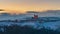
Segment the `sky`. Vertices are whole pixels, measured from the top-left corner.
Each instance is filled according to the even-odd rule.
[[[23,13],[27,11],[42,11],[43,12],[45,10],[60,10],[60,0],[0,0],[0,9],[6,10],[4,11],[0,11],[0,13],[5,12],[14,13]],[[14,12],[12,12],[12,11],[13,11]]]

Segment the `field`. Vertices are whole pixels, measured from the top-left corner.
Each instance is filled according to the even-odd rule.
[[[13,21],[11,20],[9,21],[9,20],[2,20],[0,21],[0,32],[1,34],[17,34],[18,33],[18,34],[39,34],[42,33],[42,34],[45,34],[46,33],[46,34],[60,34],[60,20],[59,17],[40,17],[40,21],[42,21],[42,22],[39,22],[38,19],[34,21],[23,21],[23,22],[20,22],[20,21],[19,22],[14,20]],[[26,18],[25,20],[27,20]],[[41,19],[43,19],[41,20]],[[24,20],[24,19],[23,19]],[[43,21],[42,20],[43,20]]]

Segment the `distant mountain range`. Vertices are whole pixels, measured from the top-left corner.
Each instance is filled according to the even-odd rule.
[[[48,10],[46,11],[41,12],[37,11],[39,12],[35,11],[28,11],[25,13],[60,13],[60,10]]]
[[[60,10],[48,10],[43,12],[35,11],[37,12],[33,11],[27,11],[28,14],[33,14],[31,13],[37,14],[41,17],[60,17]]]
[[[24,15],[33,16],[35,14],[39,15],[41,17],[60,17],[60,10],[48,10],[43,12],[35,11],[27,11],[26,14],[19,14],[19,16],[26,16]],[[1,13],[0,17],[1,16],[9,16],[10,15],[11,17],[11,14],[7,13]],[[12,15],[15,16],[16,16],[16,14]]]

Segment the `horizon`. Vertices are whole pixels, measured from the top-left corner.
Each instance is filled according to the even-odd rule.
[[[9,11],[1,9],[0,9],[0,14],[3,13],[15,14],[24,14],[28,12],[43,12],[54,11],[60,11],[60,10],[51,10],[39,11],[25,11],[22,13],[21,11],[9,10],[11,11],[7,10]]]
[[[15,11],[14,11],[11,13],[4,10],[0,10],[0,16],[2,14],[6,14],[15,15],[13,14],[17,15],[22,14],[33,13],[45,13],[43,12],[48,13],[48,12],[51,13],[56,13],[60,12],[60,10],[51,10],[39,11],[26,11],[23,13]]]

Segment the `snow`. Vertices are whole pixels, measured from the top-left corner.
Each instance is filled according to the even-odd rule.
[[[9,22],[4,22],[0,23],[0,26],[9,26],[14,25],[18,25],[23,27],[24,26],[29,26],[36,29],[41,29],[43,26],[48,29],[48,27],[52,29],[53,30],[55,30],[59,28],[58,25],[60,26],[60,21],[56,22],[50,22],[42,23],[34,22],[30,22],[26,23],[28,22],[22,23],[13,23],[11,22],[7,23]]]
[[[9,26],[14,25],[18,25],[23,27],[24,26],[29,26],[33,28],[38,29],[38,30],[44,27],[47,29],[52,28],[50,29],[55,30],[59,28],[60,28],[60,21],[52,22],[46,22],[40,23],[36,21],[34,22],[26,22],[22,23],[18,22],[20,23],[7,22],[0,22],[0,26]],[[26,17],[27,18],[34,16],[32,14],[30,15],[26,15],[22,16],[18,15],[10,16],[0,16],[0,20],[16,20],[14,19],[22,20],[23,18],[23,21]],[[51,20],[60,20],[59,18],[48,18]],[[47,20],[47,18],[43,18],[41,19]],[[0,30],[4,30],[2,29],[4,28],[0,29]],[[44,14],[43,15],[44,17]],[[46,15],[45,14],[45,16],[46,16]],[[56,16],[56,15],[55,14],[55,16]]]

